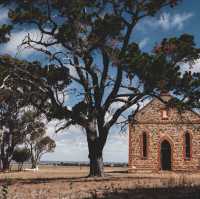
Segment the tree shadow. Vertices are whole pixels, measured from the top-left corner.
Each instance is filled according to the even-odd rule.
[[[90,177],[86,176],[70,177],[63,177],[45,178],[28,178],[24,179],[20,178],[4,178],[0,179],[0,184],[2,184],[6,181],[9,181],[9,184],[16,184],[14,183],[23,184],[36,184],[47,183],[59,181],[72,182],[80,182],[101,181],[105,181],[105,180],[109,181],[114,179],[119,180],[119,178],[117,177],[113,177],[109,175],[104,176],[106,177]]]
[[[64,181],[68,182],[66,181],[72,182],[70,181],[75,182],[82,182],[86,177],[82,176],[84,177],[66,177],[50,178],[29,178],[25,179],[17,178],[11,179],[13,178],[0,179],[0,184],[2,184],[6,181],[4,180],[9,180],[9,181],[11,185],[14,184],[18,183],[19,184],[36,184],[47,183],[59,181]]]
[[[142,188],[134,189],[118,190],[114,190],[110,192],[106,192],[100,197],[97,196],[99,195],[92,194],[95,195],[91,198],[98,199],[96,198],[107,199],[200,199],[200,187],[176,187],[172,188]]]
[[[36,178],[24,178],[26,179],[18,178],[5,178],[7,179],[1,178],[0,180],[0,184],[2,184],[6,181],[4,180],[8,180],[10,185],[15,184],[34,184],[49,183],[58,181],[69,182],[75,183],[76,182],[94,182],[113,181],[120,181],[126,179],[132,180],[131,179],[135,180],[140,179],[138,180],[147,179],[161,179],[157,176],[151,176],[153,177],[144,176],[140,177],[130,176],[120,176],[112,175],[113,172],[106,172],[104,177],[91,177],[85,176],[69,177],[65,176],[61,177],[49,177],[40,178],[42,177]],[[119,175],[119,172],[115,172],[118,173]]]
[[[116,170],[112,171],[106,171],[106,173],[115,173],[122,174],[127,173],[128,175],[128,170]]]

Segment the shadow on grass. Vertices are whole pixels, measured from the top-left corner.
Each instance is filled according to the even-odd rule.
[[[177,187],[173,188],[143,188],[135,189],[119,190],[115,190],[111,192],[107,192],[105,193],[100,197],[95,193],[90,199],[136,199],[200,199],[200,187]]]
[[[106,171],[106,173],[115,173],[122,174],[127,173],[128,175],[128,170],[116,170],[112,171]]]
[[[87,178],[85,177],[75,177],[71,178],[67,177],[61,177],[57,178],[34,178],[36,179],[32,178],[28,178],[26,179],[17,178],[11,179],[13,178],[8,178],[5,180],[9,179],[11,185],[12,184],[16,184],[14,183],[23,184],[36,184],[47,183],[59,181],[67,181],[72,182],[70,181],[76,182],[80,182],[85,181],[83,180]],[[4,183],[5,179],[0,179],[0,185]]]
[[[104,176],[106,177],[90,177],[86,176],[72,177],[62,177],[44,178],[28,178],[24,179],[20,178],[5,178],[9,180],[10,184],[17,184],[15,183],[22,184],[37,184],[54,182],[58,181],[69,182],[75,183],[76,182],[93,182],[114,181],[112,180],[117,181],[119,182],[123,180],[132,180],[153,179],[151,180],[160,179],[159,177],[141,177],[127,176],[123,177],[113,176],[108,173]],[[6,180],[2,178],[1,180],[0,178],[0,184],[4,184],[2,183]]]

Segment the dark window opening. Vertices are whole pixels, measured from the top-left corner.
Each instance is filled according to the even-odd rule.
[[[147,158],[147,136],[145,132],[143,132],[143,158]]]
[[[161,162],[161,169],[164,170],[171,170],[172,168],[171,155],[172,157],[171,151],[171,147],[170,143],[166,140],[164,140],[161,144],[161,156],[160,154]]]
[[[190,138],[190,134],[189,133],[185,133],[185,157],[186,159],[190,159],[191,157],[191,147],[190,144],[191,146],[190,141],[191,143]]]

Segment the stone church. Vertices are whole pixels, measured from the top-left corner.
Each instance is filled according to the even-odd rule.
[[[180,171],[195,171],[200,170],[200,116],[196,112],[190,111],[186,111],[180,115],[175,108],[167,109],[164,103],[159,100],[160,99],[155,98],[142,108],[136,115],[134,119],[129,119],[129,172],[135,172],[139,171],[146,172],[144,171],[156,172],[161,170]],[[172,97],[168,94],[161,94],[162,100],[168,100]]]

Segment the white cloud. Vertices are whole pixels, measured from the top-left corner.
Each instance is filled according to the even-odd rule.
[[[149,38],[145,38],[139,42],[139,48],[142,49],[148,44],[149,40]]]
[[[70,71],[69,71],[71,76],[75,78],[79,79],[78,73],[77,72],[75,66],[68,64],[67,67],[68,67]]]
[[[87,161],[88,159],[88,150],[87,145],[85,132],[80,127],[72,126],[68,129],[62,132],[56,134],[55,131],[55,127],[60,122],[55,120],[50,123],[49,123],[47,127],[48,135],[52,135],[51,136],[56,142],[56,147],[55,152],[46,154],[42,158],[42,160],[61,161]]]
[[[0,19],[0,24],[6,23],[6,22],[8,19],[8,10],[9,12],[8,8],[0,7],[0,14],[1,12]]]
[[[193,15],[192,13],[187,13],[171,15],[168,13],[163,13],[163,17],[162,15],[158,21],[158,26],[159,26],[165,30],[169,30],[174,28],[178,28],[176,29],[181,30],[183,27],[185,22],[190,19],[190,18],[194,16]]]
[[[124,105],[124,102],[121,102],[120,101],[112,103],[109,109],[110,110],[106,112],[105,117],[106,118],[104,118],[106,122],[110,121],[112,118],[114,113],[120,108]],[[124,118],[125,117],[121,116],[119,118],[120,122],[122,120],[124,120]],[[124,97],[120,98],[126,100],[126,97],[122,98]]]
[[[68,129],[60,133],[55,134],[55,127],[59,121],[54,120],[48,124],[48,135],[55,139],[56,143],[56,147],[55,152],[46,154],[42,157],[42,160],[57,161],[88,161],[88,149],[87,144],[86,135],[83,129],[79,127],[75,126],[72,126]],[[107,162],[112,162],[110,161],[119,162],[127,162],[128,156],[128,134],[120,134],[116,133],[118,132],[116,128],[113,128],[109,134],[103,153],[104,161]]]
[[[23,56],[27,56],[33,53],[35,51],[32,49],[28,48],[26,49],[20,48],[20,46],[23,40],[28,34],[28,32],[26,31],[20,31],[18,32],[13,32],[11,35],[11,40],[7,43],[3,45],[2,44],[2,49],[1,51],[5,54],[10,54],[14,56],[18,56],[22,55]],[[34,30],[31,30],[29,31],[30,35],[35,37],[38,33]]]
[[[149,27],[152,28],[156,29],[160,28],[163,30],[167,31],[172,30],[174,29],[179,30],[183,29],[184,26],[187,21],[195,15],[192,13],[185,13],[187,12],[181,13],[172,14],[165,12],[161,14],[163,15],[158,16],[160,17],[158,18],[148,18],[143,21],[137,25],[137,29],[141,31],[148,31]]]
[[[163,28],[165,30],[169,30],[171,26],[171,17],[169,13],[163,13],[163,14],[157,22],[156,24],[155,22],[155,26],[159,26]]]
[[[25,38],[29,35],[30,38],[35,41],[40,41],[41,37],[41,34],[39,30],[33,29],[29,29],[27,30],[22,30],[14,32],[11,32],[11,38],[9,42],[5,44],[1,45],[1,52],[3,52],[5,54],[9,54],[13,56],[21,57],[25,58],[37,51],[26,45],[21,45]],[[44,35],[42,41],[45,42],[52,42],[53,40],[54,39],[47,35]],[[40,45],[34,45],[34,47],[41,48],[41,49],[44,48],[45,50],[45,47]],[[52,50],[53,52],[53,49],[49,49]]]
[[[69,98],[69,95],[63,92],[58,92],[58,100],[60,103],[64,103],[68,102]],[[68,106],[68,109],[71,110],[71,107]]]
[[[60,141],[56,141],[56,148],[54,152],[53,153],[49,153],[43,156],[42,160],[57,161],[88,161],[88,151],[87,146],[86,139],[83,134],[79,136],[77,135],[74,136],[72,133],[68,132],[67,132],[71,137],[72,138],[67,138]],[[74,137],[77,136],[77,138]],[[78,140],[79,138],[80,140],[80,141]]]
[[[192,71],[195,72],[200,72],[200,59],[198,59],[192,67]]]
[[[200,72],[200,59],[199,59],[195,61],[195,63],[182,64],[181,66],[181,68],[182,66],[181,71],[187,71],[196,72]]]
[[[105,146],[103,154],[104,156],[104,160],[108,162],[127,162],[128,160],[128,133],[124,134],[120,134],[114,127],[112,131],[110,134],[109,134],[107,142]]]

